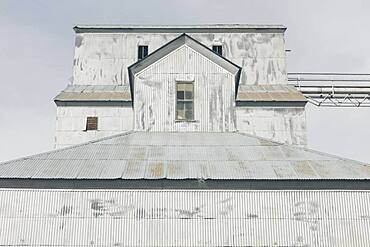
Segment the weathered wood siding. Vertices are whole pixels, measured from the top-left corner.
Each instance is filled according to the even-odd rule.
[[[184,45],[134,76],[134,105],[135,129],[149,131],[211,131],[215,132],[224,131],[235,131],[235,76],[230,73],[194,50]],[[175,122],[176,106],[176,81],[194,81],[194,122]]]

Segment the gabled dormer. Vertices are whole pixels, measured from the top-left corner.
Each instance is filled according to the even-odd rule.
[[[239,84],[241,68],[189,36],[183,34],[129,67],[130,86],[134,108],[134,126],[136,130],[155,131],[208,131],[212,132],[229,131],[235,131],[235,97]]]

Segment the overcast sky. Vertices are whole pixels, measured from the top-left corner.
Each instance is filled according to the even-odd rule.
[[[122,0],[112,1],[76,0],[70,1],[32,0],[0,0],[0,161],[2,161],[53,149],[55,125],[55,106],[51,99],[67,85],[72,74],[72,67],[74,43],[74,34],[72,27],[78,24],[201,24],[224,23],[269,24],[282,24],[288,27],[286,34],[286,48],[293,50],[288,56],[288,72],[341,72],[370,73],[370,0],[364,0],[292,0],[288,1],[268,0],[172,0],[128,1]],[[370,163],[370,108],[319,108],[308,104],[307,109],[308,147],[322,151]]]

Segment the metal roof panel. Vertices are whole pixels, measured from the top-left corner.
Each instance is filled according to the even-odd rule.
[[[307,100],[302,93],[295,89],[293,86],[281,84],[277,85],[266,85],[260,84],[262,85],[246,85],[240,86],[238,90],[237,101],[249,101],[256,102],[260,101],[265,102],[273,101],[296,102],[306,102]]]
[[[370,165],[363,163],[330,155],[296,146],[281,144],[264,139],[236,132],[222,133],[188,132],[129,132],[118,135],[70,147],[11,161],[0,163],[0,178],[59,179],[145,179],[222,179],[226,180],[239,179],[294,179],[370,179]]]
[[[131,95],[130,90],[128,86],[108,85],[69,85],[53,99],[56,101],[131,101]]]

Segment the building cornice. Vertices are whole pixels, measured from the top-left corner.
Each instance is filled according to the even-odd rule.
[[[211,24],[209,25],[77,25],[73,28],[76,33],[114,33],[118,32],[125,33],[209,33],[229,33],[242,33],[265,32],[280,33],[284,33],[287,28],[282,25],[267,25],[245,24]]]

